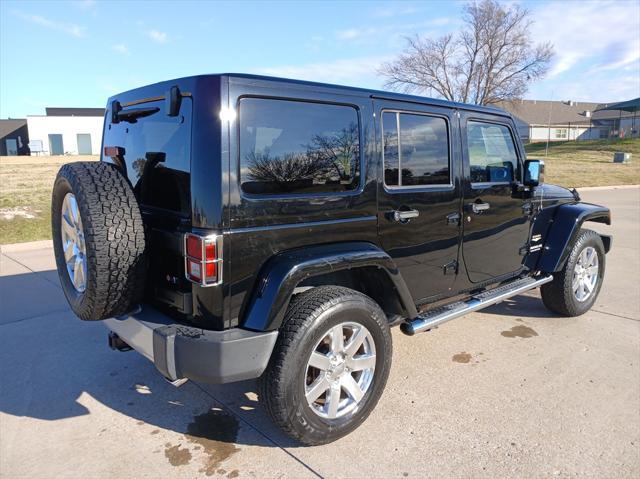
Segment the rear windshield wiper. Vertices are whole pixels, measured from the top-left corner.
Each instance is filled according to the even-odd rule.
[[[177,86],[172,86],[163,96],[159,96],[141,99],[122,104],[117,100],[112,101],[111,106],[111,123],[118,123],[124,121],[134,123],[140,118],[146,117],[154,114],[161,110],[159,107],[128,108],[132,106],[148,102],[165,101],[166,116],[175,117],[179,115],[181,103],[183,97],[191,97],[191,92],[182,93]]]
[[[115,102],[112,106],[112,123],[117,123],[121,121],[132,123],[136,123],[138,118],[148,117],[160,111],[160,107],[152,107],[130,108],[123,110],[119,102]]]

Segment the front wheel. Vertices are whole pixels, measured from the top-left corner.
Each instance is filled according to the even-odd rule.
[[[291,304],[282,327],[268,368],[261,380],[261,396],[273,421],[292,437],[304,444],[315,445],[331,442],[353,431],[365,420],[377,403],[385,386],[391,365],[392,343],[387,318],[375,302],[361,293],[343,287],[321,286],[301,294]]]
[[[573,246],[570,254],[562,270],[554,274],[554,281],[541,286],[541,294],[543,302],[549,310],[567,316],[579,316],[588,311],[594,304],[600,291],[605,271],[605,253],[604,246],[600,237],[597,233],[591,230],[581,230]]]

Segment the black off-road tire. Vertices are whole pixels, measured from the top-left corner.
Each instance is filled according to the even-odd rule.
[[[333,286],[320,286],[307,291],[294,298],[285,316],[268,368],[260,379],[261,400],[266,406],[267,411],[272,419],[286,434],[305,445],[317,445],[331,442],[352,432],[367,418],[376,405],[386,384],[390,369],[392,354],[392,340],[387,319],[380,307],[369,297],[348,288]],[[311,410],[305,396],[305,377],[307,361],[314,347],[333,326],[348,321],[364,325],[372,335],[376,351],[375,370],[372,383],[356,410],[335,419],[322,418]]]
[[[52,234],[56,263],[63,291],[74,313],[82,320],[99,320],[125,314],[135,308],[141,300],[144,286],[146,268],[144,227],[138,203],[127,180],[114,165],[102,162],[77,162],[64,165],[59,171],[53,187],[52,200]],[[67,193],[75,195],[82,224],[86,254],[86,288],[81,292],[75,288],[67,271],[62,243],[61,226],[62,203]]]
[[[601,237],[593,230],[582,229],[578,235],[573,245],[569,256],[562,270],[554,274],[554,280],[541,286],[541,295],[544,305],[550,310],[561,315],[571,317],[582,315],[592,307],[596,300],[601,288],[605,270],[605,250]],[[588,247],[593,247],[598,255],[598,277],[593,291],[586,300],[580,301],[575,297],[572,286],[573,274],[581,252]]]

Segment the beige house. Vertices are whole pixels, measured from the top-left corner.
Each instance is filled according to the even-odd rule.
[[[637,108],[627,108],[638,103],[640,99],[636,99],[621,103],[605,103],[562,101],[519,100],[511,102],[503,102],[496,105],[512,114],[515,118],[519,133],[523,140],[532,142],[549,141],[566,141],[615,138],[626,137],[638,137],[638,130],[640,126],[640,120],[637,116]],[[624,109],[615,109],[620,105],[624,105]]]
[[[503,102],[497,105],[511,113],[515,118],[521,138],[526,141],[536,142],[543,141],[564,141],[580,139],[599,139],[601,134],[599,129],[592,124],[593,113],[600,104],[590,102],[523,100],[518,100],[513,102]]]

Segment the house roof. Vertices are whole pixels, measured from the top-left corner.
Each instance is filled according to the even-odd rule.
[[[598,108],[598,110],[613,110],[629,112],[636,112],[640,110],[640,97],[628,101],[616,103],[609,105],[605,105]]]
[[[68,116],[91,117],[103,117],[105,113],[105,108],[83,108],[61,107],[45,107],[46,116]]]
[[[556,125],[565,125],[569,123],[589,123],[589,117],[585,116],[585,111],[592,112],[602,105],[601,103],[586,102],[572,102],[537,100],[517,100],[510,102],[502,102],[496,105],[504,109],[524,122],[530,125],[545,125],[549,124]]]
[[[26,119],[2,119],[0,122],[0,138],[4,138],[22,127],[27,125]]]

